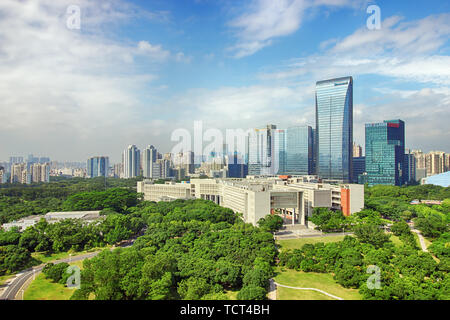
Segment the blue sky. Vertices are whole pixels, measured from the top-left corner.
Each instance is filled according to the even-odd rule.
[[[1,0],[0,5],[0,110],[5,117],[0,130],[0,160],[5,160],[11,155],[48,155],[57,160],[81,160],[94,155],[110,155],[112,163],[119,161],[121,152],[129,143],[142,147],[152,144],[165,153],[175,144],[170,141],[171,133],[178,128],[193,129],[193,120],[202,120],[205,127],[246,129],[272,123],[282,128],[302,124],[314,125],[314,84],[319,80],[350,75],[354,76],[354,141],[364,145],[364,123],[399,117],[406,121],[407,148],[450,151],[450,59],[449,55],[450,5],[447,1],[255,0],[247,1],[225,0],[103,0],[45,0],[29,1]],[[370,4],[379,5],[382,21],[380,30],[369,30],[365,23],[370,15],[365,11]],[[66,27],[69,5],[78,5],[81,11],[81,30],[71,30]]]

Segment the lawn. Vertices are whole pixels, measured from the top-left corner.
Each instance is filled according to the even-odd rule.
[[[71,289],[64,286],[63,284],[55,283],[48,279],[46,279],[44,274],[40,273],[32,283],[28,287],[24,294],[24,300],[68,300],[71,296],[75,289]],[[81,260],[69,264],[74,265],[80,267],[78,268],[83,269],[83,261]]]
[[[311,237],[307,237],[295,239],[281,240],[277,240],[277,246],[279,247],[280,251],[283,251],[291,249],[300,249],[302,248],[304,244],[315,244],[320,242],[327,243],[334,242],[338,242],[343,240],[345,236],[343,235],[339,235],[337,236],[333,236]]]
[[[6,275],[0,276],[0,286],[1,286],[9,279],[14,277],[16,275],[14,274],[8,274],[10,275]]]
[[[277,287],[277,300],[335,300],[333,298],[319,292],[311,290],[299,290],[281,287]]]
[[[282,268],[277,268],[276,270],[277,274],[275,278],[275,281],[280,284],[294,287],[313,288],[319,289],[331,294],[342,298],[345,300],[361,300],[361,297],[357,289],[347,289],[336,283],[331,274],[327,273],[308,273]],[[284,299],[291,300],[302,299],[309,300],[327,300],[332,298],[312,290],[299,290],[277,287],[277,299],[284,300]],[[293,291],[297,291],[294,295]]]
[[[24,300],[68,300],[75,290],[68,288],[63,285],[58,283],[54,283],[50,280],[46,279],[44,274],[40,273],[27,289],[24,294]]]

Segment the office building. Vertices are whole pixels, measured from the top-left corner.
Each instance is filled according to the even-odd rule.
[[[365,147],[366,169],[369,186],[380,184],[389,185],[395,185],[399,186],[405,184],[404,164],[405,142],[405,129],[403,120],[389,120],[381,123],[373,123],[365,125]]]
[[[137,183],[137,191],[144,194],[144,199],[148,201],[172,201],[178,199],[201,199],[213,201],[217,204],[243,214],[243,220],[254,225],[262,218],[276,210],[280,210],[289,220],[285,223],[307,225],[306,217],[312,215],[314,208],[323,207],[341,211],[347,216],[360,211],[364,206],[364,185],[332,184],[304,182],[305,177],[294,177],[285,179],[275,176],[249,176],[245,179],[191,179],[190,183],[178,183],[168,182],[164,184],[155,184],[148,179]]]
[[[97,157],[92,157],[87,160],[87,170],[86,174],[88,178],[100,177],[101,176],[105,177],[109,176],[109,157],[101,156],[95,156]]]
[[[359,157],[353,157],[353,177],[354,183],[358,183],[358,177],[364,173],[366,171],[365,166],[365,157],[363,156]]]
[[[247,138],[248,148],[248,173],[251,175],[271,175],[281,173],[284,171],[285,156],[285,130],[277,129],[275,125],[267,125],[266,128],[251,130]]]
[[[316,134],[315,149],[317,162],[316,167],[317,174],[320,178],[336,180],[347,182],[352,181],[353,138],[353,81],[352,77],[345,77],[316,82]]]
[[[416,181],[416,158],[412,152],[411,154],[411,150],[405,148],[404,163],[405,183],[410,183]]]
[[[313,132],[311,126],[298,126],[289,128],[286,130],[285,155],[285,162],[284,169],[280,172],[290,175],[304,175],[313,174],[314,169],[313,166]]]
[[[140,150],[134,145],[129,145],[127,149],[123,152],[123,177],[127,179],[136,177],[140,176],[141,172],[140,167],[141,167],[140,156]]]
[[[248,172],[248,165],[244,163],[244,161],[243,157],[236,152],[235,152],[233,156],[229,158],[227,166],[228,176],[228,177],[237,178],[244,178],[247,176]]]

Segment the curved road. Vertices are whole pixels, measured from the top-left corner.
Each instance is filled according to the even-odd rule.
[[[33,274],[37,275],[44,268],[45,264],[41,264],[41,265],[31,268],[25,270],[17,274],[16,278],[10,282],[0,298],[0,300],[14,300],[20,290],[24,285],[33,275]],[[66,262],[68,263],[86,259],[91,258],[97,255],[100,251],[95,252],[59,260],[53,261],[51,262],[55,264]]]
[[[41,264],[32,268],[27,269],[17,274],[15,279],[12,280],[7,286],[3,293],[0,297],[0,300],[14,300],[26,283],[30,280],[33,275],[37,275],[44,268],[45,264]],[[99,254],[103,250],[99,250],[99,251],[58,260],[47,262],[56,264],[66,262],[68,263],[82,260],[91,258]],[[131,239],[130,238],[131,242],[125,245],[113,246],[110,250],[120,247],[124,248],[132,246],[137,237],[135,237]]]

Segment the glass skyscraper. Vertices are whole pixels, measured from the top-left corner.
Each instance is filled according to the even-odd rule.
[[[98,156],[100,157],[92,157],[87,160],[87,176],[90,178],[102,176],[106,177],[108,176],[109,166],[109,158],[107,157],[102,157]]]
[[[286,129],[286,133],[285,164],[284,173],[290,175],[307,175],[313,173],[313,129],[309,126],[299,126]]]
[[[285,130],[276,129],[276,125],[267,125],[267,127],[263,129],[255,129],[250,132],[248,138],[248,175],[274,175],[284,171],[285,147]]]
[[[325,179],[340,180],[344,182],[352,182],[353,132],[353,81],[352,77],[344,77],[329,80],[319,81],[316,84],[316,129],[315,154],[316,162],[316,172],[319,177]]]
[[[365,144],[367,183],[371,186],[379,184],[390,185],[395,185],[399,186],[405,183],[406,175],[404,171],[405,135],[405,129],[403,120],[386,120],[381,123],[373,123],[365,125]]]

